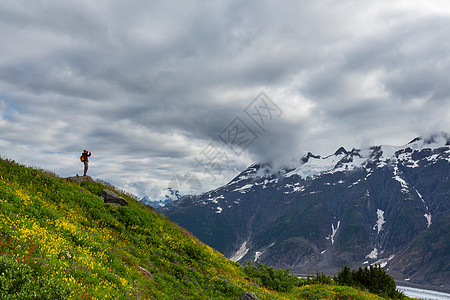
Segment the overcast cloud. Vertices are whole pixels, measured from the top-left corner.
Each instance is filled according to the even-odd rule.
[[[259,161],[285,161],[309,151],[323,155],[332,153],[341,146],[348,148],[379,144],[405,144],[415,136],[450,130],[450,2],[445,0],[365,1],[169,1],[1,0],[0,8],[0,156],[53,171],[62,177],[83,173],[78,157],[84,148],[93,152],[88,175],[106,180],[134,194],[159,199],[173,178],[197,177],[204,192],[226,183],[251,163]],[[226,140],[235,128],[248,128],[245,138],[230,146]],[[260,108],[262,119],[252,112],[262,98],[273,110]],[[207,164],[207,154],[215,156],[215,164]]]

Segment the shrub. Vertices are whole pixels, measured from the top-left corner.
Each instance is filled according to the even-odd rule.
[[[69,291],[65,290],[55,283],[49,285],[48,282],[44,285],[44,280],[36,275],[30,266],[16,261],[14,257],[5,256],[0,256],[0,299],[68,299]]]
[[[359,267],[359,269],[351,271],[349,267],[346,266],[339,272],[337,277],[334,277],[334,281],[340,285],[351,286],[367,289],[370,292],[384,297],[388,297],[394,299],[402,299],[406,297],[396,289],[396,284],[392,276],[388,275],[382,267],[378,265],[372,266],[373,265],[363,268]]]
[[[289,292],[293,288],[304,284],[304,280],[301,279],[294,275],[290,274],[290,268],[276,270],[272,267],[267,267],[260,263],[255,266],[253,266],[251,261],[249,261],[243,265],[243,270],[246,275],[254,280],[259,283],[270,289],[281,292]]]
[[[328,284],[326,285],[332,284],[332,280],[331,277],[317,271],[315,276],[308,276],[306,282],[306,284]]]
[[[335,282],[342,286],[355,286],[355,284],[353,280],[353,274],[349,267],[347,266],[346,266],[339,272],[338,273],[338,277],[335,277],[333,278]]]

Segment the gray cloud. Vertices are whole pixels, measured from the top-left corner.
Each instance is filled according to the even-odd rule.
[[[274,161],[282,163],[307,151],[328,155],[342,145],[348,148],[371,144],[404,143],[417,135],[450,130],[449,73],[450,55],[449,36],[450,5],[445,1],[312,1],[289,1],[282,4],[269,1],[224,1],[208,2],[186,1],[112,1],[105,3],[82,1],[35,1],[21,2],[5,0],[0,5],[0,33],[5,39],[0,48],[0,155],[53,170],[62,176],[72,175],[82,169],[77,160],[81,149],[88,148],[93,152],[90,173],[143,196],[161,197],[169,181],[177,174],[192,174],[199,178],[205,190],[223,184],[243,168],[254,161]],[[257,134],[257,138],[239,156],[223,143],[220,134],[238,116]],[[261,92],[265,92],[283,111],[282,116],[270,120],[262,131],[243,111]],[[210,175],[197,161],[212,142],[215,151],[230,158],[222,171]]]

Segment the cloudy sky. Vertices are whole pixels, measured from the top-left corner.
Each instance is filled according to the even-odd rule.
[[[136,195],[158,199],[164,196],[166,188],[178,180],[180,189],[196,188],[206,191],[224,184],[254,161],[286,160],[309,151],[323,155],[332,153],[341,146],[348,148],[382,144],[403,145],[416,136],[450,130],[450,1],[397,0],[231,1],[175,1],[1,0],[0,8],[0,156],[52,171],[61,176],[82,175],[80,153],[85,148],[92,152],[89,175],[106,180]]]

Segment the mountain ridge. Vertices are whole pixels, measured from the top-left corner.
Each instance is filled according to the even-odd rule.
[[[346,263],[352,266],[377,263],[387,268],[397,279],[420,284],[445,285],[450,269],[450,265],[442,259],[450,257],[447,234],[450,190],[449,185],[450,139],[448,134],[443,133],[425,138],[416,138],[402,146],[390,146],[384,145],[348,151],[341,146],[334,154],[323,157],[310,153],[296,160],[288,167],[275,169],[268,163],[253,164],[225,185],[203,195],[184,197],[165,206],[160,211],[190,230],[200,239],[236,261],[254,260],[276,267],[290,267],[301,273],[313,272],[317,269],[332,272]]]

